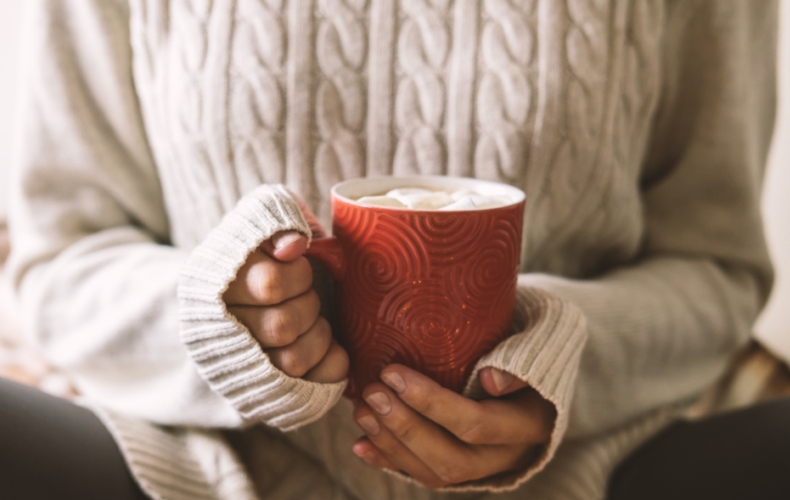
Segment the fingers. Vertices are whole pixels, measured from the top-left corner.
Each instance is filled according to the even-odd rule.
[[[301,256],[290,262],[279,262],[263,252],[256,251],[251,254],[245,263],[239,270],[235,279],[230,284],[223,296],[225,303],[229,306],[252,305],[274,305],[298,296],[309,290],[312,284],[312,270],[307,259]]]
[[[288,375],[295,377],[302,377],[322,360],[326,354],[332,342],[331,328],[328,322],[323,318],[319,317],[315,324],[306,332],[289,345],[266,350],[270,359],[275,366]]]
[[[307,247],[307,238],[294,230],[278,233],[260,245],[258,250],[250,254],[223,295],[228,311],[247,327],[264,348],[273,364],[288,375],[318,382],[336,382],[345,378],[349,364],[348,355],[332,338],[330,326],[326,320],[319,317],[320,305],[318,295],[310,288],[312,284],[312,268],[303,255]]]
[[[352,450],[355,454],[371,465],[380,468],[384,468],[392,470],[397,470],[393,464],[372,444],[368,438],[363,436],[354,443]]]
[[[477,479],[514,468],[521,460],[524,453],[532,445],[486,445],[470,446],[460,441],[443,428],[411,409],[382,384],[369,385],[363,392],[363,397],[372,410],[380,424],[380,431],[376,434],[365,428],[367,423],[360,417],[356,420],[366,431],[368,438],[383,454],[388,461],[427,486],[436,487],[435,475],[439,478],[439,485],[458,483]],[[430,473],[421,468],[420,464],[426,465]],[[360,409],[356,415],[364,415]],[[459,409],[452,409],[460,414]]]
[[[496,397],[515,392],[525,387],[527,387],[528,383],[507,372],[491,367],[486,367],[481,370],[479,374],[479,378],[482,386],[489,394]]]
[[[484,417],[483,408],[478,402],[465,398],[440,386],[437,382],[417,372],[400,365],[390,365],[382,371],[381,380],[396,392],[400,399],[414,410],[448,430],[462,441],[474,444],[489,436],[480,436],[482,421]]]
[[[363,452],[367,451],[367,455],[371,458],[370,464],[394,470],[399,470],[404,472],[427,487],[436,488],[448,483],[441,478],[423,461],[389,431],[386,427],[382,426],[379,420],[367,406],[361,406],[354,409],[354,418],[366,433],[368,439],[378,453],[372,453],[367,449],[362,447]],[[359,446],[352,448],[356,453]],[[366,455],[358,455],[365,459]]]
[[[464,443],[473,444],[502,444],[525,443],[537,444],[546,442],[553,426],[553,415],[548,415],[542,404],[544,400],[532,389],[524,390],[512,398],[484,400],[480,402],[474,401],[442,387],[431,379],[402,365],[390,365],[382,371],[381,380],[398,393],[398,398],[415,411],[446,429]]]
[[[347,353],[337,342],[332,341],[328,350],[322,360],[303,377],[306,380],[321,383],[333,383],[338,382],[346,378],[349,366],[349,358]]]
[[[259,248],[268,255],[282,262],[290,262],[303,255],[307,248],[308,244],[306,236],[296,231],[283,231],[277,233],[270,238],[262,243]]]
[[[265,307],[251,306],[236,306],[228,308],[230,313],[249,329],[251,333],[267,351],[273,364],[286,373],[292,376],[303,376],[304,379],[321,383],[332,383],[342,381],[347,375],[349,360],[346,351],[331,338],[331,329],[325,320],[319,319],[320,303],[317,293],[312,289],[304,294],[278,305]]]
[[[353,448],[355,453],[374,466],[402,470],[427,486],[433,488],[470,481],[525,467],[538,458],[548,440],[556,416],[553,405],[528,386],[499,399],[473,401],[444,388],[429,378],[401,365],[391,365],[383,370],[381,377],[387,386],[376,382],[365,388],[362,395],[366,403],[355,410],[354,417],[366,433],[367,440],[359,440]],[[508,391],[511,380],[502,389]]]
[[[306,293],[277,305],[264,307],[256,306],[235,306],[227,308],[241,323],[245,325],[264,348],[279,347],[291,344],[301,335],[309,330],[317,321],[320,311],[320,300],[315,290],[308,290]]]

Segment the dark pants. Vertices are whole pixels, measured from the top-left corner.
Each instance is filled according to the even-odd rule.
[[[100,420],[89,410],[31,388],[0,378],[0,498],[18,500],[143,500],[147,498],[135,483],[115,442]]]
[[[694,422],[682,422],[672,425],[640,448],[619,467],[611,480],[609,500],[790,500],[790,398]],[[142,500],[146,498],[134,481],[117,446],[107,430],[94,414],[87,410],[21,385],[0,378],[0,497],[18,500],[88,499]]]
[[[723,414],[700,421],[675,423],[644,444],[617,469],[610,482],[609,500],[786,500],[790,499],[790,397]]]

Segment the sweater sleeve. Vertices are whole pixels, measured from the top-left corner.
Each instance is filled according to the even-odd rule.
[[[322,384],[288,376],[275,367],[248,330],[228,312],[222,296],[249,254],[278,231],[297,230],[310,237],[310,229],[297,203],[283,186],[261,186],[243,199],[192,253],[183,268],[179,288],[181,336],[200,373],[214,391],[226,398],[245,420],[266,422],[283,430],[292,430],[317,420],[336,403],[342,395],[346,382]]]
[[[294,229],[311,234],[294,199],[281,187],[264,186],[248,194],[195,251],[189,252],[170,246],[168,221],[155,164],[149,149],[133,83],[127,6],[121,1],[89,0],[79,1],[41,0],[32,3],[26,53],[28,57],[19,158],[13,175],[10,225],[13,249],[8,272],[23,309],[28,335],[50,362],[68,372],[82,395],[111,411],[161,424],[230,427],[261,421],[287,431],[321,417],[341,395],[344,384],[318,384],[289,377],[275,368],[248,332],[230,316],[221,303],[221,294],[252,250],[278,230]]]
[[[588,436],[614,429],[661,406],[691,401],[720,376],[734,352],[748,340],[751,326],[771,290],[772,272],[762,232],[759,200],[761,183],[774,120],[776,5],[772,2],[721,2],[713,1],[667,2],[663,63],[663,93],[644,166],[641,189],[645,229],[642,251],[634,262],[585,280],[538,274],[520,275],[514,323],[518,332],[477,363],[476,371],[486,366],[501,368],[530,383],[557,408],[557,422],[543,457],[529,469],[485,483],[489,489],[510,489],[530,478],[548,462],[563,439]],[[475,371],[466,394],[481,395]]]

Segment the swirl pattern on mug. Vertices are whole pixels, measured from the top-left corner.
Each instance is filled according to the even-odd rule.
[[[375,229],[378,212],[370,210],[362,210],[355,206],[345,203],[340,203],[334,200],[332,204],[333,216],[333,234],[339,238],[346,238],[352,241],[363,241],[368,240]]]
[[[476,361],[506,337],[514,301],[520,245],[521,205],[456,214],[397,211],[340,203],[336,205],[335,233],[346,251],[347,271],[340,284],[341,320],[344,330],[341,339],[351,357],[349,396],[357,400],[362,389],[377,379],[382,368],[391,363],[402,363],[426,374],[447,388],[460,392]]]
[[[508,291],[516,287],[518,260],[517,250],[511,242],[518,237],[518,229],[506,221],[497,221],[486,235],[487,245],[483,248],[478,248],[474,259],[470,259],[466,267],[453,266],[444,273],[445,285],[453,301],[464,304],[466,313],[476,317],[485,317],[489,315],[499,316],[503,314],[499,309],[502,303],[492,301],[492,297],[499,295],[502,290]]]
[[[387,293],[401,282],[417,280],[427,277],[430,273],[430,261],[428,252],[419,233],[406,220],[387,214],[380,214],[376,219],[373,231],[366,239],[357,242],[351,247],[357,250],[349,255],[349,260],[353,263],[349,268],[349,273],[358,275],[353,278],[356,282],[365,282],[369,291],[376,294]]]
[[[412,367],[426,366],[422,350],[411,338],[403,336],[402,333],[385,324],[380,323],[366,335],[358,337],[354,336],[350,338],[347,347],[351,352],[359,352],[364,351],[367,355],[362,359],[353,359],[349,371],[349,384],[347,394],[359,394],[370,383],[378,379],[381,370],[389,364],[396,363]],[[369,339],[373,340],[375,348],[370,350],[371,343]]]
[[[444,214],[438,213],[429,217],[416,217],[414,221],[416,229],[422,236],[430,247],[432,261],[443,264],[451,260],[464,259],[477,250],[476,245],[470,245],[468,241],[476,241],[483,236],[487,229],[484,219],[477,217],[465,217],[450,213]]]
[[[461,387],[464,381],[469,360],[478,358],[486,352],[479,352],[478,343],[464,340],[471,333],[475,333],[474,318],[465,315],[462,307],[450,298],[445,287],[439,280],[429,280],[419,283],[406,283],[391,291],[383,300],[379,309],[379,321],[394,327],[386,332],[394,336],[394,340],[388,338],[388,342],[415,344],[422,355],[422,371],[447,387]]]

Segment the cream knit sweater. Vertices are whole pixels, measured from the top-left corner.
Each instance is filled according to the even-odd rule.
[[[81,392],[111,428],[142,488],[155,499],[398,499],[480,498],[480,491],[506,491],[497,498],[601,499],[610,470],[631,450],[677,415],[721,374],[731,353],[743,344],[770,287],[771,271],[763,240],[758,205],[763,166],[773,124],[775,5],[772,1],[667,0],[40,0],[35,3],[27,49],[28,64],[21,153],[12,188],[12,278],[28,321],[28,331],[51,362],[71,372]],[[319,384],[291,378],[276,370],[243,326],[227,313],[220,296],[250,251],[278,230],[310,231],[283,183],[306,200],[326,223],[329,186],[342,179],[391,173],[470,176],[507,182],[526,190],[525,233],[513,336],[477,364],[505,369],[526,380],[557,406],[558,418],[547,453],[528,470],[460,487],[469,493],[434,492],[366,465],[349,451],[357,430],[339,384]],[[466,394],[481,395],[473,377]]]

